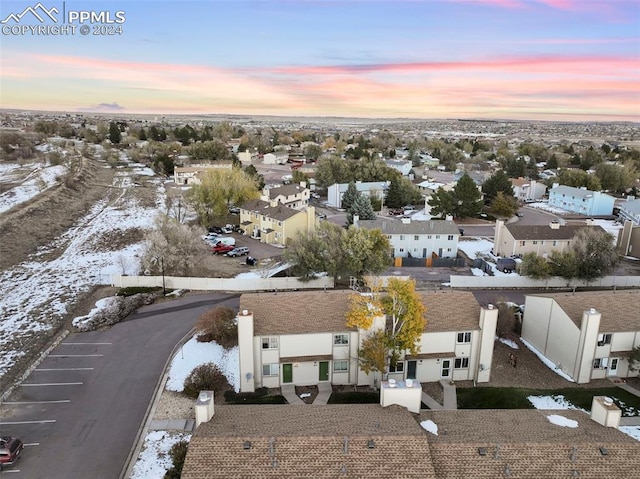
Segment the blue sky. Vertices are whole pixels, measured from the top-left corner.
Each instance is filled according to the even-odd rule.
[[[113,111],[151,113],[206,113],[439,118],[495,118],[639,121],[640,105],[640,2],[619,0],[494,0],[350,1],[97,1],[65,1],[65,10],[124,11],[126,16],[121,35],[32,35],[3,30],[0,49],[0,107],[69,110],[100,109],[102,104],[114,104]],[[38,2],[1,2],[1,20]],[[62,1],[42,2],[43,7],[62,9]],[[39,24],[29,13],[18,24]],[[18,25],[11,18],[3,27]]]

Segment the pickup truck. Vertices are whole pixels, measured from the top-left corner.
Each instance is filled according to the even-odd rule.
[[[4,466],[8,466],[14,464],[20,456],[22,450],[24,446],[23,442],[19,439],[8,436],[0,437],[0,470],[2,470]]]

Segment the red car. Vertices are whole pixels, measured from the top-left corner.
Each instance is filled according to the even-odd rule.
[[[221,243],[219,243],[213,247],[212,250],[214,254],[225,254],[235,249],[235,246]]]
[[[12,465],[19,457],[24,445],[20,439],[7,436],[3,437],[0,437],[0,470],[5,466]]]

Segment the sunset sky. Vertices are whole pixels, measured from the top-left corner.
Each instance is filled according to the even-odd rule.
[[[48,19],[42,24],[29,12],[18,22],[10,17],[39,2],[0,1],[2,33],[0,40],[0,108],[131,113],[247,114],[403,118],[470,118],[600,121],[621,120],[640,121],[640,0],[402,0],[180,1],[41,1],[43,7],[67,12],[82,10],[126,12],[121,35],[81,35],[78,24],[74,35],[38,35],[15,33],[21,25],[63,25]]]

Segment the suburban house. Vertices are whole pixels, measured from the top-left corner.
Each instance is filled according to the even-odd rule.
[[[252,162],[258,160],[259,156],[257,150],[253,150],[255,151],[247,151],[239,152],[238,151],[237,156],[242,165],[245,166],[252,164]]]
[[[240,226],[247,235],[260,240],[259,242],[284,246],[301,231],[310,232],[315,230],[315,208],[310,206],[300,210],[293,209],[275,201],[269,202],[261,200],[251,200],[244,203],[240,208]]]
[[[294,209],[300,209],[305,208],[308,204],[310,196],[310,190],[306,187],[306,183],[298,184],[291,184],[270,188],[264,188],[261,197],[263,201],[279,203]]]
[[[520,178],[510,180],[513,187],[514,195],[517,200],[522,202],[529,201],[536,201],[542,199],[546,192],[547,188],[545,184],[538,181]]]
[[[295,405],[215,405],[212,417],[197,428],[190,440],[181,477],[187,479],[302,478],[326,479],[343,478],[459,479],[464,478],[490,479],[503,478],[536,479],[578,478],[589,479],[634,479],[640,467],[637,441],[598,417],[579,410],[422,410],[416,414],[399,405],[383,407],[379,404]]]
[[[408,176],[412,169],[412,162],[408,160],[394,159],[386,159],[384,161],[387,166],[396,170],[403,176]]]
[[[599,225],[562,225],[557,222],[552,222],[547,225],[526,225],[519,222],[506,224],[503,220],[496,220],[493,254],[502,257],[518,256],[533,252],[539,256],[546,257],[553,251],[563,252],[568,248],[577,232],[584,228],[594,228],[604,231]]]
[[[615,201],[614,197],[604,193],[592,191],[585,188],[578,188],[556,184],[549,192],[549,205],[582,215],[593,216],[605,216],[612,215]]]
[[[190,185],[201,184],[201,175],[210,170],[219,169],[232,169],[232,162],[225,162],[222,161],[218,162],[214,162],[206,164],[196,164],[186,167],[174,167],[174,183],[177,185]]]
[[[426,180],[416,184],[416,186],[421,193],[425,196],[430,196],[434,194],[439,188],[443,188],[446,191],[452,191],[456,183],[449,183],[447,184],[439,182],[434,181]]]
[[[357,181],[355,184],[357,191],[362,194],[369,197],[376,197],[383,200],[386,190],[389,186],[389,182],[361,182]],[[337,183],[328,187],[327,192],[327,205],[337,208],[342,208],[342,198],[348,187],[348,183],[337,184]]]
[[[577,383],[587,383],[593,379],[601,379],[609,377],[625,377],[638,376],[638,371],[630,371],[628,355],[635,347],[640,346],[640,315],[637,309],[640,304],[640,291],[614,291],[546,294],[542,295],[527,295],[525,299],[525,309],[522,321],[522,337]]]
[[[267,153],[263,155],[263,164],[271,164],[273,165],[278,164],[282,165],[287,163],[289,156],[288,151],[278,150],[280,151],[275,151],[271,153]]]
[[[623,222],[627,220],[631,221],[635,226],[640,226],[640,199],[636,199],[630,196],[624,201],[619,204],[619,208],[618,219]]]
[[[461,233],[454,221],[444,220],[414,221],[409,218],[403,218],[399,220],[394,218],[377,218],[373,220],[364,220],[354,219],[354,226],[369,229],[378,229],[388,238],[393,250],[392,253],[393,257],[431,258],[436,257],[454,258],[457,256],[458,242]]]
[[[624,223],[623,228],[619,234],[617,242],[617,248],[620,255],[634,257],[640,259],[640,226],[635,226],[632,221],[626,220]]]
[[[315,291],[242,294],[238,323],[240,375],[240,392],[251,392],[260,387],[277,388],[283,385],[306,386],[325,382],[337,385],[379,385],[379,373],[367,374],[359,368],[358,351],[364,339],[374,330],[384,327],[385,317],[376,318],[370,331],[346,327],[346,315],[350,307],[349,298],[353,291]],[[421,292],[427,311],[427,325],[420,339],[418,355],[403,356],[389,373],[389,378],[414,379],[422,382],[437,381],[443,379],[488,382],[492,360],[498,310],[490,305],[486,308],[480,306],[471,292],[453,291]]]

